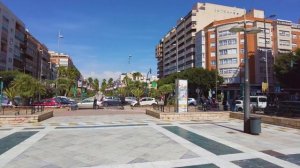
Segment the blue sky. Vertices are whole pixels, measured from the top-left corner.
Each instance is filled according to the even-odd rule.
[[[51,50],[57,51],[58,47],[57,42],[57,36],[59,29],[64,37],[61,41],[60,51],[71,55],[74,63],[85,77],[92,76],[100,79],[112,77],[115,78],[122,72],[140,71],[146,74],[150,67],[155,75],[156,72],[155,46],[159,40],[169,29],[175,25],[177,19],[187,14],[187,13],[198,0],[193,0],[94,0],[1,0],[4,4],[16,14],[25,24],[27,28],[39,41],[45,44]],[[249,9],[255,8],[265,10],[266,15],[276,14],[278,18],[297,22],[300,17],[299,7],[300,5],[300,0],[208,0],[199,2],[207,2],[244,8]],[[129,55],[132,55],[131,64],[128,64]]]

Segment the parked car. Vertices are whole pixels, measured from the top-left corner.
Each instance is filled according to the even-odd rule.
[[[121,106],[122,104],[121,99],[117,97],[107,97],[103,99],[102,103],[104,107],[113,106]]]
[[[70,108],[75,110],[79,108],[78,107],[77,103],[73,100],[73,101],[70,99],[66,97],[62,96],[57,96],[59,97],[56,97],[62,105],[63,106],[72,107]]]
[[[243,101],[241,100],[236,100],[235,103],[235,111],[241,111],[242,113],[243,109]]]
[[[94,99],[90,98],[89,98],[82,100],[83,101],[77,103],[78,107],[78,109],[82,109],[93,108]],[[101,107],[102,106],[102,102],[97,100],[97,105],[96,107],[97,109]]]
[[[3,96],[2,99],[1,106],[4,107],[12,107],[13,105],[11,101],[5,96]]]
[[[188,105],[191,105],[196,106],[197,105],[197,101],[193,98],[188,98]]]
[[[140,105],[142,106],[147,105],[153,105],[157,104],[156,100],[154,98],[148,97],[145,97],[141,98],[139,102],[137,101],[132,101],[131,106],[135,106],[139,104]]]
[[[35,102],[31,105],[35,106],[39,106],[52,107],[60,107],[62,106],[59,99],[57,98],[47,98],[49,99],[44,99],[39,102]]]
[[[130,103],[137,100],[136,97],[125,97],[125,102],[129,104],[132,104]]]

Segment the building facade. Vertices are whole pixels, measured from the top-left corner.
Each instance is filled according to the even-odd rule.
[[[192,34],[192,40],[189,45],[189,34],[180,35],[180,24],[171,30],[160,42],[156,47],[156,55],[158,66],[158,73],[159,77],[164,77],[172,73],[193,67],[200,67],[212,70],[217,70],[220,76],[224,77],[224,84],[220,89],[227,92],[230,97],[242,96],[240,92],[244,78],[244,32],[234,33],[229,31],[232,27],[239,26],[243,27],[245,22],[247,28],[251,28],[255,27],[261,29],[261,32],[254,34],[247,34],[247,45],[250,70],[250,80],[252,95],[262,91],[262,82],[268,82],[270,90],[274,90],[276,83],[273,65],[276,58],[282,53],[288,53],[293,51],[300,47],[300,24],[293,23],[290,21],[277,19],[275,20],[265,19],[264,11],[254,9],[246,13],[241,9],[237,15],[237,8],[226,8],[235,16],[228,14],[226,18],[217,18],[213,20],[208,18],[205,27],[196,27],[196,32]],[[189,66],[191,61],[188,46],[193,46],[192,59],[192,66]],[[193,22],[194,26],[204,22],[200,22],[206,19],[204,17],[197,22]],[[216,5],[216,8],[222,8],[223,6]],[[199,17],[204,14],[199,13]],[[186,19],[181,19],[182,23]],[[192,14],[193,17],[193,9]]]
[[[224,90],[233,90],[240,91],[240,86],[244,80],[244,43],[245,41],[243,32],[235,33],[229,31],[229,29],[235,26],[243,26],[245,21],[247,28],[256,27],[262,30],[262,31],[256,34],[247,34],[247,45],[250,70],[250,82],[253,94],[261,91],[262,82],[268,82],[270,88],[272,91],[276,83],[273,67],[275,59],[282,53],[288,53],[293,51],[300,46],[299,38],[300,26],[299,24],[292,23],[291,21],[275,20],[264,20],[264,12],[259,10],[253,10],[248,12],[245,17],[239,17],[213,22],[204,28],[204,30],[198,33],[196,39],[202,39],[195,42],[197,47],[204,44],[206,50],[198,51],[205,55],[205,67],[208,69],[217,69],[218,73],[224,78]],[[265,70],[267,66],[269,70]]]
[[[24,71],[24,66],[23,62],[24,58],[23,53],[24,55],[25,41],[25,27],[24,23],[9,10],[5,5],[0,2],[0,19],[1,23],[0,34],[1,43],[0,48],[1,53],[0,54],[0,70],[15,70]]]
[[[50,58],[47,47],[40,42],[29,33],[25,28],[25,24],[7,8],[4,4],[0,2],[0,24],[1,22],[0,35],[1,42],[0,49],[1,50],[0,57],[0,71],[9,70],[17,70],[24,73],[29,74],[34,77],[38,79],[50,79],[50,72],[51,72],[49,64]]]
[[[68,54],[60,53],[53,51],[49,51],[51,64],[55,64],[58,67],[62,66],[65,67],[75,67],[71,58]]]
[[[195,54],[195,39],[196,33],[202,30],[206,26],[212,22],[216,20],[221,20],[234,17],[240,16],[244,14],[245,10],[243,9],[207,3],[196,3],[193,7],[191,11],[184,17],[179,19],[175,27],[170,30],[162,39],[157,46],[156,55],[157,60],[158,58],[158,76],[163,77],[168,75],[177,71],[181,71],[189,68],[196,67],[197,60]],[[197,66],[202,67],[202,64]]]

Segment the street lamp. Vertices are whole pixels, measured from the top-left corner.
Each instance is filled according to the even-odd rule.
[[[266,80],[267,88],[266,92],[268,93],[269,87],[269,81],[268,77],[269,79],[268,75],[269,77],[268,72],[268,58],[267,47],[266,32],[266,19],[268,19],[276,17],[276,15],[271,15],[269,16],[264,18],[264,32],[265,48],[265,61],[266,65],[265,63],[266,67]],[[270,40],[271,42],[271,39]]]
[[[245,73],[244,78],[244,132],[246,133],[250,133],[250,91],[249,72],[249,63],[247,47],[247,34],[256,34],[262,31],[258,28],[256,27],[248,28],[246,27],[246,23],[245,14],[244,16],[244,27],[236,26],[233,27],[228,31],[237,33],[238,32],[244,32],[244,63],[245,67],[244,72]]]

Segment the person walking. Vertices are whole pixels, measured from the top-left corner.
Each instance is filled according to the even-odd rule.
[[[93,105],[93,109],[97,109],[97,100],[95,96],[94,98]]]

